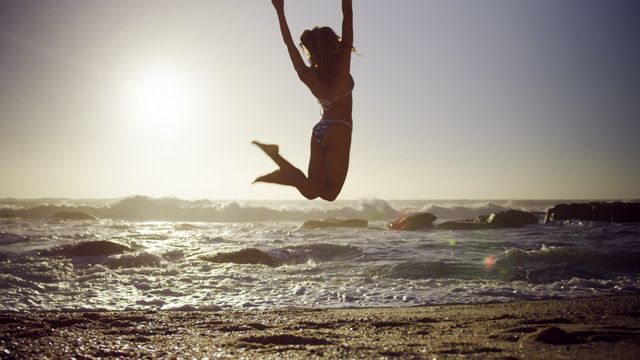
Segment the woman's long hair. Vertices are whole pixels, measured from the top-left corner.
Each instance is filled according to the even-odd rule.
[[[338,71],[339,56],[342,44],[341,39],[330,27],[314,27],[313,29],[304,31],[300,38],[300,45],[306,53],[311,66],[317,71],[318,77],[321,83],[328,86],[332,85],[337,75]]]

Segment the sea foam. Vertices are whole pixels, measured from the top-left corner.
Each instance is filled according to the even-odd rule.
[[[95,221],[78,221],[22,216],[20,220],[0,218],[0,310],[59,309],[136,309],[215,310],[253,308],[375,306],[408,306],[425,304],[470,303],[585,296],[596,294],[634,294],[640,292],[640,225],[581,222],[534,224],[518,229],[449,231],[434,229],[410,232],[387,230],[383,225],[397,216],[415,211],[430,210],[440,218],[463,218],[507,208],[543,211],[548,202],[436,202],[372,200],[323,204],[300,202],[221,203],[136,198],[104,204],[65,203],[22,207],[14,203],[14,210],[33,215],[68,207],[90,211],[102,219]],[[304,229],[300,226],[306,219],[363,218],[369,221],[368,227]],[[213,216],[217,221],[186,220],[190,217]],[[103,216],[110,213],[122,216],[114,219]],[[121,219],[128,216],[145,220]]]

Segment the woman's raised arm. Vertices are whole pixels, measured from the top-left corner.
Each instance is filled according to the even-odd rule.
[[[350,51],[353,46],[353,19],[352,0],[342,0],[343,23],[342,24],[342,43],[344,47]]]
[[[277,12],[281,33],[295,70],[297,73],[300,79],[302,79],[309,69],[306,65],[299,51],[293,41],[292,36],[287,23],[284,10],[284,0],[272,0],[272,3]]]

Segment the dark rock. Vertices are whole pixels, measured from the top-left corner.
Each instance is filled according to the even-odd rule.
[[[528,212],[517,210],[510,210],[502,212],[494,213],[487,216],[480,216],[473,220],[459,221],[449,221],[438,224],[434,227],[438,229],[455,230],[480,230],[506,228],[518,228],[523,227],[529,224],[534,224],[538,223],[537,217],[533,214]]]
[[[539,332],[535,335],[535,341],[541,342],[554,345],[563,345],[580,343],[581,342],[578,338],[557,327],[552,326],[544,329]]]
[[[361,219],[348,219],[344,220],[334,219],[329,219],[325,220],[313,220],[307,221],[303,223],[302,228],[308,229],[312,229],[334,227],[345,227],[362,228],[368,226],[368,221]]]
[[[68,245],[51,250],[45,251],[41,255],[57,256],[55,255],[70,256],[108,256],[132,251],[132,249],[125,245],[109,241],[99,240],[101,241],[94,241],[84,242],[72,245]]]
[[[248,264],[259,264],[274,267],[280,265],[275,259],[265,252],[254,248],[249,248],[227,253],[218,253],[212,256],[203,256],[202,259],[206,261],[217,263],[225,263]]]
[[[599,202],[593,202],[589,203],[582,203],[560,204],[548,209],[545,218],[545,223],[556,221],[571,220],[598,221],[616,223],[621,223],[640,222],[640,202],[615,202],[611,203]]]
[[[84,212],[74,211],[63,211],[55,214],[51,216],[53,218],[65,220],[98,220],[98,218],[90,214]]]
[[[100,256],[98,255],[108,256],[133,251],[128,246],[113,242],[107,241],[92,241],[78,244],[71,247],[67,252],[70,256]]]
[[[503,212],[493,213],[487,218],[486,222],[490,224],[494,228],[514,228],[523,227],[530,224],[534,224],[538,223],[538,219],[535,215],[525,211],[515,210],[509,210]]]
[[[0,212],[0,219],[18,219],[19,217],[12,213],[7,211],[3,211],[5,212]]]
[[[401,230],[418,230],[433,227],[433,222],[438,218],[430,213],[417,213],[413,214],[407,215],[388,223],[385,226],[390,229]]]

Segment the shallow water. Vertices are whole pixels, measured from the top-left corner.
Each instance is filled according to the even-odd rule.
[[[202,222],[142,222],[111,220],[80,221],[0,219],[0,309],[116,309],[149,308],[216,309],[235,308],[400,306],[453,303],[476,303],[530,299],[579,297],[597,294],[621,294],[640,293],[640,226],[581,222],[531,225],[521,229],[466,231],[431,230],[411,232],[390,231],[384,228],[378,212],[367,228],[301,229],[302,221]],[[385,205],[397,213],[427,208],[443,218],[486,212],[485,205],[462,203],[441,204],[407,202]],[[341,204],[334,212],[367,216],[372,204]],[[215,254],[239,252],[234,260],[268,263],[260,264],[217,263]],[[527,203],[528,209],[542,211],[547,204]],[[300,208],[295,211],[318,215],[320,209]],[[112,244],[127,245],[126,252]],[[87,248],[96,251],[85,257]],[[324,214],[334,210],[324,208]]]

